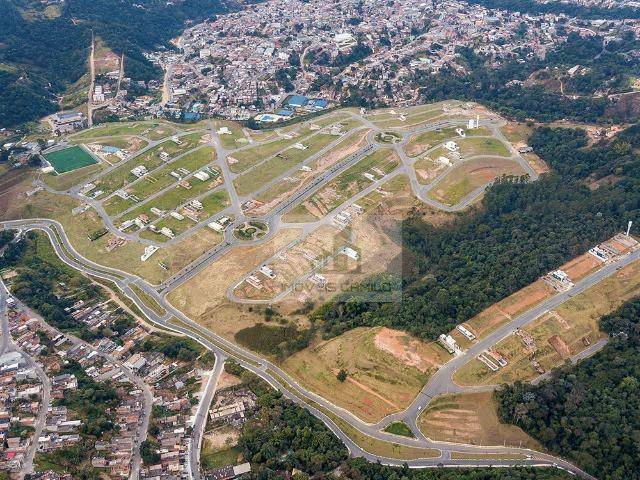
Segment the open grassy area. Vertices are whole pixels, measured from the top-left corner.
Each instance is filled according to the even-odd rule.
[[[114,147],[131,152],[135,152],[144,148],[148,145],[147,141],[137,137],[102,137],[95,139],[69,139],[70,144],[75,144],[98,145]],[[113,155],[107,155],[110,161],[112,158],[114,163],[121,160]]]
[[[292,160],[297,162],[301,162],[315,154],[333,142],[336,142],[341,138],[336,136],[323,133],[319,133],[305,141],[299,142],[307,148],[303,150],[293,147],[286,150],[281,154],[289,160]]]
[[[300,130],[298,135],[289,138],[279,137],[264,144],[251,147],[235,152],[231,155],[238,163],[230,163],[230,169],[235,173],[241,173],[251,167],[285,149],[296,143],[305,141],[307,136],[315,132],[306,127]]]
[[[94,175],[100,171],[105,167],[105,164],[99,163],[94,163],[94,164],[79,168],[61,175],[44,175],[42,178],[45,183],[52,188],[59,191],[64,191],[80,183]]]
[[[151,140],[156,141],[174,134],[176,130],[168,124],[162,123],[148,131],[145,136]]]
[[[306,164],[312,170],[309,172],[297,171],[296,173],[277,182],[256,196],[255,199],[267,205],[257,209],[261,213],[267,211],[274,205],[282,201],[291,195],[306,182],[308,182],[319,175],[332,165],[342,160],[356,151],[365,143],[368,130],[359,130],[347,135],[333,147],[321,156]]]
[[[144,246],[136,242],[128,242],[109,253],[106,249],[107,241],[114,237],[108,234],[92,242],[88,238],[89,234],[103,227],[103,223],[93,209],[76,216],[71,215],[71,209],[81,204],[67,197],[47,193],[43,191],[32,197],[28,204],[20,203],[12,204],[6,211],[0,211],[0,219],[4,220],[22,218],[52,218],[61,222],[75,249],[88,259],[101,264],[139,275],[154,284],[160,282],[179,270],[220,242],[220,236],[209,229],[203,228],[181,241],[158,251],[144,263],[139,260],[144,251]],[[159,263],[166,265],[168,270],[163,269]]]
[[[407,127],[433,119],[443,114],[442,108],[440,104],[424,105],[423,108],[419,109],[409,110],[400,108],[396,109],[397,114],[385,113],[370,116],[369,119],[377,126],[381,128],[400,128]],[[405,114],[405,120],[400,119],[401,112]]]
[[[258,264],[273,255],[281,248],[298,238],[301,232],[297,229],[282,228],[272,238],[262,244],[235,248],[182,285],[169,293],[168,298],[171,303],[200,324],[225,338],[232,340],[238,331],[264,321],[264,314],[256,307],[252,308],[240,306],[226,299],[226,292],[229,286],[233,285]],[[208,227],[200,230],[210,230]]]
[[[405,408],[415,397],[430,375],[421,371],[416,367],[407,365],[394,356],[376,346],[375,338],[380,329],[357,328],[330,340],[321,342],[291,356],[282,365],[285,370],[304,386],[336,404],[347,409],[366,421],[377,421],[386,415]],[[336,376],[340,369],[347,370],[348,376],[344,382],[340,382]]]
[[[82,146],[73,146],[62,150],[60,150],[44,154],[45,159],[52,165],[58,174],[62,174],[97,163],[93,156],[86,151]]]
[[[160,195],[130,211],[123,216],[122,220],[134,218],[142,214],[146,214],[152,219],[156,217],[151,212],[151,208],[155,207],[161,210],[169,211],[174,210],[191,200],[204,194],[213,189],[218,185],[217,181],[208,180],[204,182],[194,178],[188,180],[191,188],[187,189],[179,185],[169,189]]]
[[[516,161],[497,158],[472,160],[458,164],[449,174],[438,182],[429,192],[428,196],[433,199],[448,205],[454,205],[458,203],[478,188],[504,175],[523,175],[524,171]]]
[[[376,439],[362,433],[350,424],[307,397],[305,397],[307,404],[323,413],[333,421],[343,433],[344,433],[361,448],[367,452],[384,457],[408,460],[437,457],[441,454],[440,450],[411,447],[391,442]],[[269,370],[269,372],[286,390],[291,390],[287,383],[275,372]]]
[[[447,165],[432,159],[430,155],[417,160],[413,165],[417,179],[420,184],[425,185],[432,183],[440,173],[446,169]]]
[[[292,148],[289,154],[294,158],[302,159],[308,157],[313,148],[321,149],[320,144],[334,140],[338,138],[311,128],[312,124],[321,128],[338,122],[344,115],[330,115],[299,125],[278,129],[279,135],[275,136],[271,133],[267,135],[257,133],[252,135],[257,142],[261,139],[270,139],[267,143],[246,148],[232,154],[233,161],[230,161],[230,169],[235,173],[240,173],[278,153],[287,149],[296,143],[300,143],[310,146],[308,150],[293,152]],[[350,119],[339,122],[344,133],[360,125],[359,121]],[[292,138],[285,137],[293,134]]]
[[[568,357],[578,353],[587,347],[585,340],[591,345],[604,336],[598,326],[599,319],[617,308],[625,301],[640,294],[640,262],[635,262],[610,277],[564,303],[554,310],[543,315],[527,326],[523,330],[530,335],[536,346],[535,352],[528,351],[520,337],[513,334],[497,344],[494,348],[508,359],[508,365],[493,373],[478,360],[473,359],[459,370],[453,378],[458,383],[467,385],[492,384],[533,379],[539,374],[531,364],[531,358],[538,362],[546,371],[561,365]]]
[[[458,142],[464,139],[456,132],[456,128],[461,128],[467,137],[490,135],[490,131],[485,127],[470,130],[463,127],[447,127],[412,135],[404,148],[407,154],[414,157],[419,155],[441,143],[447,140],[452,140]]]
[[[133,283],[130,287],[140,300],[155,313],[158,315],[163,316],[167,313],[165,309],[160,306],[156,301],[139,287]]]
[[[72,139],[94,138],[101,137],[109,137],[125,135],[139,135],[149,129],[154,128],[158,125],[158,123],[148,122],[115,122],[113,123],[107,123],[78,133],[71,136]]]
[[[373,182],[367,175],[372,175],[374,179],[379,179],[394,170],[400,163],[398,156],[390,149],[380,149],[364,158],[338,176],[332,181],[313,195],[303,204],[309,213],[318,218],[330,212]]]
[[[184,177],[183,173],[178,172],[179,169],[185,169],[192,173],[214,161],[215,159],[215,151],[214,147],[203,147],[171,162],[164,167],[154,173],[147,175],[130,186],[127,190],[128,193],[137,197],[142,200],[162,190],[170,185],[178,183],[178,179],[171,175],[171,172],[175,172]],[[196,179],[191,181],[197,182],[199,180]]]
[[[230,448],[216,451],[203,448],[201,455],[201,462],[202,466],[205,470],[210,469],[214,469],[230,465],[235,465],[238,463],[238,459],[242,454],[242,450],[236,447],[232,447]]]
[[[256,190],[268,182],[281,175],[291,168],[299,164],[295,158],[289,158],[273,157],[255,168],[238,177],[233,181],[238,194],[241,195],[247,195]]]
[[[242,126],[236,122],[221,120],[214,120],[214,126],[217,131],[222,127],[227,127],[231,132],[231,134],[219,134],[219,136],[222,146],[227,149],[234,149],[249,143],[243,132]]]
[[[396,435],[408,437],[413,438],[414,434],[413,433],[406,423],[402,422],[393,422],[384,429],[385,432],[391,433]]]
[[[325,410],[324,413],[328,415],[345,434],[359,446],[364,450],[370,453],[384,457],[407,460],[437,457],[442,453],[436,449],[429,449],[412,447],[384,441],[378,440],[363,434],[348,423],[336,416]]]
[[[539,449],[538,443],[516,426],[501,423],[497,415],[496,405],[491,392],[462,394],[441,396],[434,398],[418,419],[418,425],[422,432],[432,440],[465,443],[477,445],[494,446],[503,445]]]
[[[465,157],[480,155],[496,156],[505,157],[509,157],[511,154],[504,144],[500,141],[494,138],[480,137],[468,137],[466,138],[461,138],[456,141],[460,147],[461,154]]]
[[[195,133],[181,137],[181,146],[171,140],[168,140],[150,149],[123,163],[103,177],[97,180],[96,184],[107,193],[124,187],[138,179],[130,172],[134,167],[142,165],[150,172],[164,163],[164,161],[160,156],[161,153],[167,153],[171,159],[196,147],[203,136],[199,133]]]
[[[207,216],[213,216],[218,212],[230,205],[228,193],[225,189],[220,189],[201,199],[201,202],[203,206],[203,210]]]
[[[155,224],[158,230],[166,227],[172,230],[176,236],[181,234],[193,227],[195,223],[186,217],[182,220],[178,220],[168,215],[161,219]],[[162,234],[153,232],[149,230],[145,230],[141,232],[139,237],[160,242],[165,242],[170,239]]]
[[[120,165],[106,175],[96,180],[96,184],[106,193],[110,193],[117,189],[122,188],[128,184],[138,180],[131,172],[133,168],[140,165],[144,166],[150,171],[161,165],[163,162],[159,155],[170,142],[165,142],[130,159]]]
[[[429,149],[446,140],[451,138],[455,139],[460,138],[455,131],[455,127],[448,127],[430,131],[412,135],[404,148],[407,155],[413,156],[417,156]]]
[[[283,221],[291,223],[298,223],[313,222],[318,220],[318,218],[308,211],[308,210],[303,204],[299,204],[283,216]]]

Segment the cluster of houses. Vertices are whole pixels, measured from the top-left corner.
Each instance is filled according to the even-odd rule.
[[[38,318],[30,316],[27,311],[16,308],[10,322],[10,328],[16,345],[32,358],[36,359],[47,374],[50,402],[46,407],[45,422],[37,438],[36,454],[49,453],[78,444],[84,437],[81,413],[65,405],[63,400],[78,389],[78,379],[74,373],[58,373],[71,361],[77,362],[87,376],[99,383],[107,383],[116,387],[119,405],[106,411],[117,430],[95,443],[96,454],[92,459],[92,467],[103,469],[113,477],[122,478],[128,477],[133,457],[137,449],[139,428],[143,421],[145,402],[142,390],[132,383],[120,363],[101,352],[104,342],[98,340],[97,347],[69,335],[63,334]],[[77,304],[71,314],[95,329],[107,324],[116,316],[102,304],[89,307]]]
[[[66,310],[69,315],[86,326],[96,339],[89,343],[69,334],[64,334],[11,298],[9,312],[9,326],[15,346],[25,353],[9,352],[0,356],[0,470],[21,471],[30,449],[32,459],[42,455],[79,444],[85,436],[81,415],[62,400],[78,389],[79,377],[63,369],[70,361],[81,366],[84,375],[99,383],[106,383],[117,390],[117,405],[107,405],[106,414],[116,428],[96,440],[89,462],[91,467],[112,478],[128,478],[134,464],[140,464],[140,446],[145,436],[158,442],[159,461],[151,465],[143,464],[140,469],[142,478],[172,479],[187,477],[186,454],[199,392],[201,373],[185,362],[173,360],[156,349],[146,347],[145,341],[155,333],[134,322],[124,331],[116,322],[123,319],[123,312],[110,301],[78,301]],[[36,472],[39,478],[64,479],[68,477],[50,472]],[[39,378],[35,366],[40,366],[45,381]],[[103,333],[116,330],[121,333],[109,336]],[[45,396],[49,399],[47,405],[41,405]],[[41,418],[38,432],[33,428]],[[154,427],[147,431],[144,427],[149,424]],[[70,289],[65,293],[72,295],[74,290]]]
[[[34,429],[41,407],[43,386],[38,377],[33,366],[28,365],[26,358],[20,353],[15,351],[9,351],[0,355],[0,470],[7,470],[11,472],[19,472],[22,468],[29,449],[32,445],[34,438]]]
[[[185,478],[189,478],[188,449],[189,449],[191,428],[194,422],[202,381],[202,374],[195,369],[183,367],[159,378],[154,385],[154,413],[152,421],[154,431],[152,439],[156,445],[157,461],[151,464],[145,464],[140,473],[140,478],[157,480]]]
[[[296,93],[338,100],[349,94],[348,86],[370,90],[378,101],[399,105],[412,103],[416,77],[449,68],[464,74],[465,68],[457,47],[468,47],[478,54],[486,55],[496,67],[506,60],[515,59],[523,63],[536,57],[543,58],[573,32],[586,36],[597,30],[614,38],[629,30],[639,30],[638,22],[585,20],[554,14],[534,15],[489,8],[459,0],[430,0],[423,2],[373,0],[365,3],[354,0],[341,2],[339,6],[318,0],[302,1],[275,0],[249,6],[244,9],[189,28],[179,39],[177,51],[156,52],[152,57],[169,72],[165,88],[169,93],[168,108],[189,109],[245,120],[258,111],[269,112],[260,117],[261,121],[276,121],[291,108],[281,102],[293,86]],[[291,66],[298,70],[291,75]]]

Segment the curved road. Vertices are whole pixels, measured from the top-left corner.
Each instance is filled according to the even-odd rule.
[[[381,431],[379,425],[367,424],[349,412],[304,389],[275,365],[201,327],[172,306],[150,285],[138,277],[118,270],[99,265],[84,258],[74,250],[60,224],[50,219],[4,222],[0,224],[5,228],[40,229],[48,235],[58,256],[67,264],[87,274],[114,282],[123,293],[128,296],[153,323],[188,336],[212,351],[216,356],[216,361],[221,363],[225,357],[232,358],[245,368],[261,377],[285,396],[308,410],[324,422],[345,444],[353,456],[361,456],[371,461],[398,466],[406,463],[413,467],[454,466],[507,466],[520,465],[555,466],[589,479],[593,478],[567,461],[550,455],[525,449],[498,446],[486,447],[433,441],[423,436],[414,439],[397,436]],[[441,452],[440,456],[406,461],[382,457],[365,451],[345,434],[333,420],[337,417],[365,435],[380,440],[417,448],[436,449]],[[430,399],[429,393],[439,392],[441,380],[428,382],[423,392],[409,408],[397,416],[415,426],[417,414]],[[520,454],[527,457],[522,460],[476,459],[472,460],[452,459],[452,452],[495,454]],[[586,288],[589,281],[593,284],[639,256],[640,251],[578,283],[571,294],[582,288]],[[156,314],[140,300],[130,286],[134,283],[168,311],[162,316]],[[455,359],[444,367],[443,373],[436,375],[438,379],[449,379],[457,364],[461,365],[463,360]],[[491,340],[483,339],[481,345],[486,349]],[[486,337],[497,341],[500,335]],[[169,321],[174,315],[179,321]]]

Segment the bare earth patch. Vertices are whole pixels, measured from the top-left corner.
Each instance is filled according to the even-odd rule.
[[[433,368],[437,369],[442,366],[442,362],[430,357],[421,355],[418,351],[421,342],[417,339],[413,339],[406,333],[384,327],[380,331],[375,338],[375,343],[376,347],[392,355],[406,365],[415,367],[424,372]]]

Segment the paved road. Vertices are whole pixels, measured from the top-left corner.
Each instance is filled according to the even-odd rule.
[[[198,258],[158,287],[160,291],[168,291],[187,281],[236,246],[268,242],[277,232],[282,216],[364,157],[383,147],[374,140],[374,134],[384,131],[362,115],[349,111],[351,118],[359,121],[364,125],[351,130],[349,134],[363,128],[369,128],[371,132],[367,139],[367,145],[359,151],[334,165],[320,174],[289,198],[279,204],[267,214],[259,217],[250,217],[267,223],[271,229],[267,235],[250,243],[240,241],[230,233],[235,226],[247,220],[241,207],[241,202],[248,197],[239,198],[232,180],[239,175],[230,171],[227,161],[228,155],[261,145],[271,140],[256,142],[231,150],[224,149],[211,121],[206,129],[189,131],[178,131],[178,137],[198,132],[208,131],[212,137],[210,144],[214,145],[217,153],[215,162],[222,170],[224,183],[231,200],[231,206],[209,218],[200,222],[174,238],[166,242],[162,242],[140,238],[138,233],[127,233],[119,231],[112,219],[104,210],[103,202],[111,197],[113,193],[100,200],[93,200],[79,194],[79,187],[74,187],[66,192],[57,192],[40,182],[39,185],[51,192],[69,195],[92,206],[100,216],[110,232],[129,240],[159,247],[166,247],[178,242],[202,228],[215,217],[223,215],[231,215],[235,217],[235,222],[229,226],[223,242]],[[409,176],[412,189],[417,198],[432,207],[451,212],[463,210],[480,197],[490,182],[479,187],[453,206],[440,203],[428,197],[428,191],[454,167],[449,168],[429,185],[423,186],[418,183],[413,165],[417,159],[408,157],[403,148],[413,135],[454,126],[463,126],[466,122],[448,119],[433,122],[428,124],[405,127],[401,132],[402,138],[400,142],[391,146],[401,158],[404,168],[398,171]],[[532,179],[536,179],[537,175],[524,159],[518,154],[504,137],[499,128],[505,124],[501,119],[489,119],[481,121],[482,125],[489,128],[494,136],[511,150],[511,159],[519,162]],[[336,146],[345,137],[340,137],[319,152],[306,159],[299,165],[265,183],[259,191],[265,190],[290,175],[303,164],[308,164]],[[92,177],[89,181],[94,181],[108,174],[120,165],[115,164]],[[286,147],[241,173],[245,174],[291,147]],[[158,145],[162,140],[149,142],[147,146],[136,153],[136,157]],[[320,130],[298,139],[302,141],[320,134]],[[182,155],[172,159],[169,163],[179,159]],[[465,161],[481,157],[468,157]],[[166,163],[157,168],[163,168]]]
[[[0,331],[1,335],[0,340],[0,355],[4,354],[4,352],[8,349],[10,342],[10,331],[8,322],[7,309],[7,300],[9,293],[1,278],[0,281]]]
[[[242,243],[232,235],[233,226],[245,220],[232,180],[237,174],[230,172],[225,158],[231,151],[224,149],[211,124],[209,125],[217,152],[217,161],[222,169],[226,185],[230,190],[232,205],[228,211],[236,214],[235,224],[227,229],[223,242],[207,252],[159,286],[151,285],[135,275],[99,265],[84,258],[73,249],[60,224],[44,219],[6,222],[5,226],[44,229],[51,238],[57,253],[66,263],[86,273],[112,281],[128,296],[132,299],[151,321],[195,339],[215,353],[218,358],[231,357],[281,391],[287,397],[306,408],[323,421],[347,446],[353,455],[362,456],[370,460],[397,465],[405,462],[373,455],[363,450],[342,432],[325,411],[347,422],[362,433],[376,439],[416,447],[439,449],[442,453],[440,457],[412,461],[410,465],[423,467],[441,464],[453,466],[468,465],[511,465],[518,464],[557,465],[588,478],[580,469],[558,458],[529,450],[499,447],[481,447],[432,441],[423,435],[417,427],[417,416],[435,395],[460,388],[452,382],[451,377],[454,371],[479,352],[499,341],[503,332],[495,332],[472,348],[464,355],[449,362],[435,375],[408,409],[388,417],[376,424],[367,424],[349,412],[306,390],[275,365],[201,327],[167,302],[165,294],[198,273],[236,246],[261,243],[269,240],[277,232],[283,215],[334,179],[338,175],[381,147],[373,139],[373,135],[381,130],[364,117],[350,113],[372,129],[366,146],[322,172],[302,188],[279,204],[266,215],[255,218],[269,224],[270,232],[261,239]],[[392,176],[402,173],[409,174],[412,188],[417,197],[437,208],[452,211],[466,207],[480,195],[486,186],[480,187],[454,206],[446,206],[427,198],[428,188],[418,184],[413,166],[416,159],[408,157],[402,148],[414,134],[462,124],[457,121],[446,120],[405,129],[400,142],[391,146],[400,156],[403,164],[388,175]],[[475,453],[520,453],[532,457],[523,462],[487,460],[451,460],[451,451]],[[519,162],[532,179],[538,178],[535,172],[513,149],[499,131],[500,123],[484,121],[484,125],[491,129],[494,136],[511,149],[511,159]],[[397,419],[405,421],[417,435],[414,439],[399,437],[380,431],[384,426]],[[162,318],[149,309],[129,287],[134,283],[160,304],[167,312]],[[328,216],[320,221],[302,226],[304,237],[323,224],[332,221]],[[101,201],[89,201],[105,220],[109,229],[115,228],[102,208]],[[525,324],[534,318],[523,316],[511,323],[506,329]],[[337,209],[335,213],[361,198],[362,191]],[[197,471],[198,454],[191,449],[189,458]],[[167,322],[173,316],[188,327]],[[239,151],[257,145],[253,143],[232,151]],[[108,173],[109,168],[95,178]],[[134,233],[122,236],[138,237]],[[280,180],[282,175],[269,183]],[[67,193],[78,196],[76,191]],[[374,184],[367,191],[378,186]]]
[[[210,376],[197,409],[197,412],[194,421],[192,433],[189,442],[189,455],[188,455],[190,479],[196,480],[200,480],[200,455],[204,433],[207,422],[209,409],[214,398],[220,376],[223,370],[226,355],[216,354],[215,366]]]
[[[111,268],[100,266],[80,256],[71,246],[61,226],[53,220],[25,220],[1,223],[6,228],[35,228],[44,230],[51,238],[55,251],[65,263],[85,273],[114,282],[138,307],[151,321],[171,330],[185,334],[217,354],[231,357],[244,367],[262,378],[288,398],[307,409],[324,422],[345,444],[352,455],[391,465],[401,465],[405,463],[415,467],[425,467],[441,465],[450,466],[485,466],[538,465],[557,466],[587,478],[592,478],[577,467],[559,458],[531,450],[497,446],[487,447],[433,441],[423,436],[413,439],[396,436],[379,430],[377,426],[365,423],[345,410],[304,389],[275,365],[201,327],[165,301],[151,286],[134,276]],[[442,452],[438,458],[424,458],[407,462],[372,454],[364,450],[352,441],[325,412],[340,418],[362,433],[375,439],[415,447],[437,449]],[[521,454],[530,456],[525,460],[495,460],[491,459],[469,460],[451,459],[453,451],[471,453]],[[168,311],[163,317],[156,314],[140,300],[130,287],[131,282],[137,284]],[[168,322],[172,315],[176,316],[185,326]]]
[[[417,429],[416,422],[421,412],[430,402],[432,398],[443,394],[461,392],[465,390],[454,382],[452,377],[458,369],[487,349],[493,346],[511,334],[516,330],[525,326],[547,312],[552,310],[571,298],[612,275],[625,266],[640,259],[640,250],[628,254],[615,262],[604,266],[599,270],[577,282],[569,291],[559,293],[517,317],[505,325],[492,332],[469,347],[463,354],[453,358],[439,369],[431,378],[414,401],[406,410],[390,415],[375,425],[381,428],[398,419],[406,421],[415,429]]]
[[[136,433],[134,447],[134,452],[132,458],[130,480],[137,480],[141,465],[140,444],[147,439],[148,428],[151,416],[153,403],[153,395],[150,387],[138,376],[118,359],[110,354],[100,351],[87,342],[69,333],[63,333],[48,324],[39,314],[20,302],[18,302],[21,308],[31,317],[40,319],[43,328],[51,332],[55,335],[63,334],[72,345],[82,345],[93,351],[108,362],[116,366],[124,376],[128,378],[130,382],[143,392],[143,412]],[[33,362],[37,370],[39,369],[43,378],[46,379],[47,389],[48,390],[46,404],[49,405],[50,391],[50,382],[48,377],[37,362]],[[42,420],[41,432],[45,422],[46,414]]]
[[[224,241],[188,265],[161,284],[158,291],[169,292],[199,273],[220,258],[234,247],[263,243],[271,239],[277,231],[281,219],[284,215],[330,182],[342,173],[369,155],[383,147],[373,140],[374,135],[381,130],[374,126],[369,136],[367,145],[325,170],[289,197],[277,205],[265,215],[251,217],[251,219],[264,222],[270,226],[269,234],[252,242],[244,242],[237,239],[231,234],[235,226],[247,220],[241,211],[237,214],[236,221],[227,228]],[[464,209],[478,198],[490,183],[485,184],[472,192],[454,206],[448,206],[427,197],[426,187],[418,185],[412,165],[418,158],[410,159],[404,152],[403,146],[407,143],[412,135],[418,134],[443,128],[462,125],[462,121],[444,120],[404,132],[402,141],[393,146],[403,162],[403,167],[393,174],[406,173],[413,179],[411,183],[415,196],[425,203],[445,211],[458,211]],[[512,153],[512,157],[505,157],[519,162],[527,172],[531,172],[532,178],[537,178],[536,174],[520,156]],[[291,170],[268,182],[267,187],[287,176],[291,176]],[[357,194],[342,205],[347,206],[355,202],[357,198],[362,198],[361,194]],[[499,125],[485,123],[483,125],[495,130],[497,137],[499,133]],[[362,116],[351,114],[366,124],[372,124]],[[474,160],[483,156],[468,157],[465,161]],[[313,160],[315,155],[304,161],[304,165]],[[440,177],[429,185],[434,186]],[[505,146],[509,147],[508,141]]]
[[[87,124],[90,129],[93,125],[93,97],[95,81],[95,39],[92,31],[92,38],[91,43],[89,60],[90,68],[90,83],[88,91],[87,104]]]

